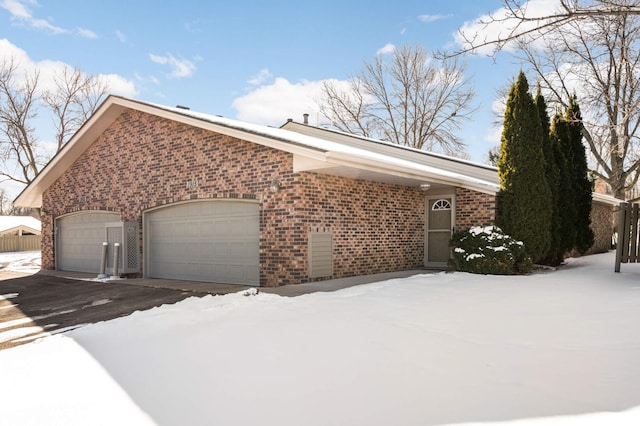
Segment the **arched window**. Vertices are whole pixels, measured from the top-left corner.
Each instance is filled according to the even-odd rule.
[[[451,203],[449,200],[445,199],[439,199],[433,203],[432,208],[433,211],[450,210],[451,210]]]

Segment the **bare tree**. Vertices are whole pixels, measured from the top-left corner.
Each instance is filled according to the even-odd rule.
[[[0,188],[0,215],[9,215],[12,209],[12,204],[11,200],[9,196],[4,188]]]
[[[57,152],[61,149],[64,144],[75,132],[93,113],[98,107],[108,92],[108,85],[105,81],[83,73],[79,70],[64,67],[62,71],[54,77],[54,88],[43,93],[43,101],[53,114],[53,118],[56,131]]]
[[[566,24],[587,21],[593,18],[602,17],[612,18],[618,16],[640,15],[640,4],[635,0],[558,0],[558,5],[556,9],[535,14],[531,12],[531,0],[502,0],[502,8],[478,20],[471,30],[463,29],[458,32],[463,47],[451,53],[438,53],[445,57],[476,52],[480,50],[494,54],[500,51],[509,43],[526,41],[530,42],[556,32]],[[494,33],[494,29],[500,29],[499,33]]]
[[[43,159],[38,156],[39,148],[34,128],[32,124],[37,114],[37,90],[39,74],[35,73],[30,76],[25,76],[22,82],[17,81],[17,67],[14,61],[4,61],[0,67],[0,127],[0,159],[4,166],[0,172],[0,177],[26,184],[34,178],[43,164]]]
[[[636,185],[640,176],[640,83],[640,16],[633,14],[592,15],[587,21],[565,23],[561,30],[544,36],[544,49],[523,43],[519,45],[518,55],[530,64],[547,94],[547,99],[566,108],[569,99],[576,94],[583,114],[582,125],[582,134],[589,148],[593,173],[610,185],[615,196],[624,198],[627,191]]]
[[[622,198],[637,184],[640,176],[640,32],[640,0],[559,0],[556,10],[534,10],[534,1],[516,0],[502,0],[503,8],[482,18],[472,26],[467,26],[460,32],[462,48],[451,54],[439,54],[445,57],[455,57],[466,52],[480,52],[494,54],[508,45],[515,48],[515,54],[536,73],[550,105],[556,104],[559,109],[564,109],[572,96],[577,95],[583,114],[583,136],[589,148],[590,165],[594,174],[609,184],[615,196]]]
[[[335,81],[326,82],[323,87],[323,98],[320,102],[320,110],[338,130],[367,137],[377,138],[398,144],[431,151],[436,151],[459,156],[464,155],[464,143],[455,133],[460,127],[462,121],[469,118],[474,109],[472,102],[475,94],[465,74],[466,69],[464,63],[456,57],[439,61],[428,58],[426,51],[420,46],[405,46],[393,52],[388,61],[380,55],[372,62],[366,63],[358,75],[350,78],[346,88]]]
[[[14,59],[8,59],[0,63],[0,160],[2,164],[0,175],[3,181],[9,180],[28,185],[38,174],[51,155],[59,151],[70,137],[94,111],[107,94],[108,87],[105,81],[93,76],[83,74],[80,70],[64,67],[60,73],[55,76],[53,88],[46,90],[41,88],[40,73],[36,72],[23,74]],[[54,138],[56,145],[54,150],[46,150],[43,143],[38,138],[35,126],[37,120],[42,118],[43,111],[52,118],[55,130]]]

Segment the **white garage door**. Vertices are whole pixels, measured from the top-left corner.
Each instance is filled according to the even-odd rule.
[[[161,208],[145,214],[145,260],[146,276],[160,278],[249,285],[259,285],[259,204],[250,202],[219,200],[215,201],[195,201]]]
[[[102,244],[105,240],[105,223],[120,221],[120,213],[93,211],[91,212],[82,212],[57,218],[56,223],[56,269],[60,270],[99,273],[102,249]]]

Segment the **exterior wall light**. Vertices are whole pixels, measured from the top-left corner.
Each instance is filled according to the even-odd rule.
[[[275,179],[271,181],[269,188],[272,193],[276,193],[277,192],[281,189],[282,185],[277,179]]]
[[[431,186],[430,184],[426,183],[420,185],[420,189],[422,192],[426,192],[430,190]]]

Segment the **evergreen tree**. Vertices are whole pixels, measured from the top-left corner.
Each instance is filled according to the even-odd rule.
[[[556,158],[556,152],[555,139],[553,142],[550,134],[550,120],[547,111],[547,107],[545,99],[541,92],[539,84],[534,102],[537,109],[540,121],[542,133],[542,147],[545,165],[544,169],[547,182],[549,186],[552,214],[551,212],[550,231],[550,247],[546,255],[541,261],[541,263],[554,266],[558,265],[563,261],[564,249],[564,245],[562,241],[562,235],[559,198],[561,194],[561,188],[560,173]]]
[[[592,205],[592,186],[589,176],[584,144],[582,142],[582,119],[580,110],[575,95],[569,99],[569,104],[565,116],[568,128],[568,143],[571,149],[572,161],[572,177],[574,188],[574,199],[576,210],[576,229],[575,248],[583,255],[594,243],[594,234],[590,226],[591,222],[590,218]]]
[[[544,172],[544,159],[542,143],[542,131],[538,111],[529,92],[529,85],[522,70],[510,91],[506,106],[498,170],[501,188],[500,204],[495,223],[513,237],[524,242],[527,251],[535,263],[545,257],[550,247],[552,210],[551,205],[551,193]]]
[[[574,248],[576,240],[576,216],[575,193],[573,179],[573,157],[569,142],[568,133],[568,124],[560,114],[556,114],[552,121],[550,133],[550,142],[554,150],[554,154],[558,172],[558,195],[557,203],[558,217],[560,224],[560,231],[558,235],[559,246],[557,248],[557,264],[561,263],[565,253],[570,252]]]

